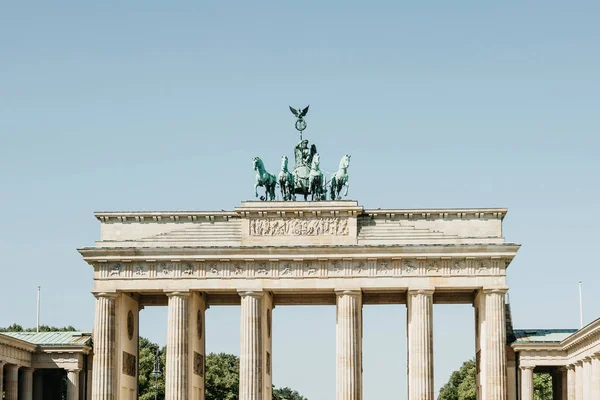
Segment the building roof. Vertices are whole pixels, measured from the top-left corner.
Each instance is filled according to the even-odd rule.
[[[514,343],[518,344],[535,343],[559,343],[579,330],[575,329],[514,329],[514,335],[516,339]]]
[[[80,332],[4,332],[1,334],[33,344],[44,346],[80,346],[91,345],[91,340],[92,338],[90,333]]]

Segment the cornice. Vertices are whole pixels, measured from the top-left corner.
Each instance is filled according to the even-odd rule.
[[[184,221],[200,221],[204,220],[209,221],[222,220],[226,221],[240,216],[234,212],[228,211],[114,211],[112,212],[95,212],[94,216],[102,223],[146,222],[166,222],[171,221],[175,222]]]
[[[335,258],[345,257],[364,258],[368,257],[379,258],[392,258],[396,257],[415,258],[440,258],[444,257],[461,258],[501,258],[511,262],[521,245],[509,243],[485,244],[478,245],[472,244],[450,245],[400,245],[378,246],[359,245],[339,246],[298,246],[294,247],[280,246],[199,247],[134,247],[130,248],[122,247],[89,247],[77,249],[87,262],[110,260],[119,260],[126,261],[156,259],[169,260],[221,259],[225,257],[233,259],[264,258],[324,258]]]
[[[559,342],[533,342],[529,343],[514,343],[510,345],[514,350],[518,352],[523,351],[564,351],[563,345]]]
[[[93,347],[86,345],[39,345],[38,348],[42,353],[50,354],[51,353],[81,353],[87,355],[91,353]]]
[[[503,220],[508,210],[504,208],[459,208],[405,209],[365,209],[355,201],[291,202],[272,202],[248,201],[230,211],[105,211],[95,212],[94,216],[102,223],[150,222],[207,221],[226,221],[233,218],[277,216],[293,216],[297,217],[318,215],[353,216],[367,216],[375,218],[382,218],[417,220],[453,219],[471,220],[476,219],[496,219]]]
[[[498,219],[502,220],[509,210],[505,208],[442,208],[440,209],[368,209],[364,211],[364,214],[374,217],[380,217],[405,219],[414,220],[447,219]]]

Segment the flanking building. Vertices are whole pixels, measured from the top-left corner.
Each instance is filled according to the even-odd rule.
[[[65,398],[68,400],[91,399],[92,335],[88,333],[78,332],[6,332],[0,334],[0,399],[3,392],[6,400],[60,400]]]

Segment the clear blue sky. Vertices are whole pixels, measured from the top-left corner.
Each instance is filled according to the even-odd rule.
[[[509,207],[504,236],[524,245],[509,270],[510,295],[516,327],[578,327],[577,281],[584,280],[585,322],[600,317],[598,234],[600,91],[600,4],[596,2],[371,2],[199,2],[127,1],[86,2],[65,1],[53,6],[45,2],[13,2],[0,5],[0,254],[0,324],[35,325],[36,285],[43,285],[43,323],[91,330],[93,321],[92,272],[75,250],[99,239],[99,224],[91,213],[102,210],[229,210],[253,195],[252,157],[260,154],[270,172],[277,172],[282,154],[290,156],[297,138],[287,106],[311,105],[305,137],[318,144],[323,170],[335,170],[342,154],[352,153],[350,197],[367,207]],[[274,313],[274,383],[296,388],[311,400],[335,398],[334,307],[278,307]],[[406,398],[405,307],[401,306],[365,306],[364,363],[365,399]],[[456,367],[474,355],[473,312],[471,306],[435,306],[435,384],[441,386]],[[212,307],[208,312],[207,350],[239,353],[239,309]],[[142,334],[164,344],[166,334],[166,309],[142,311]]]

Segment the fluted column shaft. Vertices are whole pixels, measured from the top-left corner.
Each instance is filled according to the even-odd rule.
[[[408,340],[408,400],[434,400],[433,359],[433,289],[408,290],[407,301],[408,314],[407,312],[408,324],[407,328]]]
[[[485,377],[486,381],[484,399],[489,400],[506,400],[506,335],[505,312],[505,298],[506,289],[484,289],[483,293],[485,296],[485,318],[486,324],[485,353],[485,366],[486,370]]]
[[[98,293],[96,296],[95,317],[93,337],[94,348],[93,367],[93,375],[92,400],[114,400],[116,393],[115,380],[117,371],[115,369],[116,364],[115,351],[115,303],[116,293]]]
[[[21,373],[21,379],[19,383],[19,400],[32,400],[33,394],[33,375],[34,369],[32,368],[25,367],[21,368],[22,375]]]
[[[188,356],[188,317],[189,293],[185,292],[172,292],[167,294],[168,298],[168,322],[167,345],[166,363],[165,380],[165,400],[188,400],[188,389],[187,387],[189,374],[187,358]]]
[[[521,400],[534,400],[533,376],[533,372],[534,366],[527,366],[525,367],[521,367]]]
[[[591,399],[600,399],[600,353],[597,353],[592,356],[592,365],[591,372],[592,376],[591,381]]]
[[[5,389],[5,400],[18,400],[19,384],[18,386],[19,365],[7,364],[4,368],[6,372],[5,375]]]
[[[583,361],[583,400],[592,400],[591,394],[591,382],[592,374],[591,376],[592,361],[590,357],[586,357]],[[593,399],[594,400],[598,399]]]
[[[263,362],[262,335],[262,305],[263,293],[258,291],[247,291],[239,293],[241,297],[240,352],[239,398],[239,400],[262,400],[262,378],[263,374],[262,367]]]
[[[574,364],[570,364],[568,365],[567,366],[567,400],[576,400],[576,379],[575,366]]]
[[[335,292],[337,296],[336,319],[336,400],[362,400],[362,296],[360,290],[344,290]]]
[[[80,369],[71,369],[67,371],[67,400],[79,400],[79,375]]]
[[[576,375],[575,384],[575,399],[578,400],[584,400],[583,389],[583,384],[584,380],[583,373],[583,361],[579,361],[575,363],[575,377]]]

